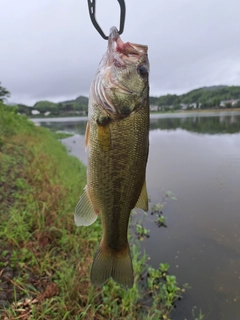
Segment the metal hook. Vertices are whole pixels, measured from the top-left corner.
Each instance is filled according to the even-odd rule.
[[[96,29],[102,37],[106,40],[108,40],[108,36],[106,36],[100,27],[95,18],[95,11],[96,7],[95,4],[95,0],[88,0],[88,5],[90,17],[93,24]],[[119,32],[118,30],[119,35],[122,34],[122,33],[124,29],[125,17],[126,9],[124,0],[116,0],[119,2],[120,8],[120,23]]]

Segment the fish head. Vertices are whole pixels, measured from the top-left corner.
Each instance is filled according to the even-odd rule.
[[[116,28],[114,26],[110,31],[108,42],[108,49],[101,62],[99,67],[93,89],[95,92],[95,96],[100,100],[100,104],[104,106],[105,111],[112,117],[123,117],[131,113],[143,105],[143,100],[148,100],[149,90],[149,64],[147,52],[148,48],[147,46],[128,42],[124,43],[121,39]]]

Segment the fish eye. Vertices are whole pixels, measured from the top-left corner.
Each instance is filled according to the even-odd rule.
[[[142,65],[141,64],[138,68],[138,71],[141,76],[144,77],[148,75],[148,70],[146,66]]]

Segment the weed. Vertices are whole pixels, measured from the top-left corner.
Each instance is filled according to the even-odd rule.
[[[160,213],[162,210],[164,206],[163,204],[157,203],[158,204],[154,204],[151,209],[152,214],[155,213]]]
[[[157,214],[157,220],[156,218],[155,222],[158,226],[159,227],[163,226],[166,227],[167,227],[165,223],[166,219],[164,215],[160,214]]]
[[[201,309],[199,309],[199,311],[198,315],[195,315],[196,311],[197,313],[197,308],[195,305],[192,309],[192,316],[194,320],[203,320],[204,318],[204,314],[203,314]]]
[[[168,198],[170,198],[172,200],[177,200],[176,196],[175,195],[172,191],[168,191],[165,193],[165,197]]]
[[[136,232],[135,230],[137,236],[139,240],[143,240],[144,238],[148,238],[149,236],[149,230],[145,229],[142,224],[137,223],[135,227]]]

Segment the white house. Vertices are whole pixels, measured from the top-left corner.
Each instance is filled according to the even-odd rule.
[[[236,99],[238,100],[234,100],[232,103],[232,106],[235,106],[240,100],[240,99]]]
[[[154,112],[158,111],[158,106],[156,105],[150,105],[150,111],[156,111]]]
[[[223,107],[227,106],[225,105],[227,104],[231,104],[233,106],[237,104],[237,103],[240,99],[236,100],[232,99],[233,100],[224,100],[220,102],[220,106]]]
[[[189,105],[181,103],[180,105],[182,109],[182,110],[186,110],[188,106]]]
[[[41,113],[37,110],[31,110],[32,115],[39,115]]]
[[[189,108],[190,107],[194,109],[198,108],[197,107],[197,103],[193,103],[189,104]]]

